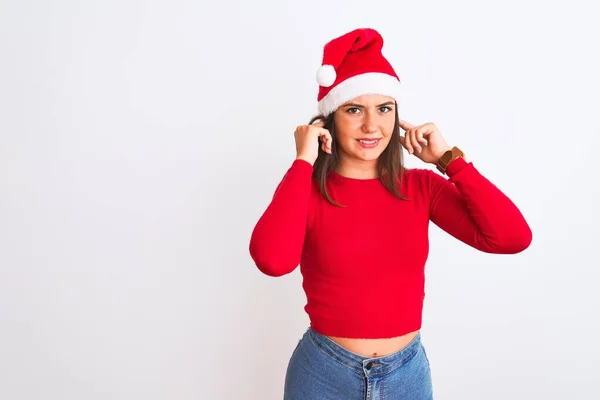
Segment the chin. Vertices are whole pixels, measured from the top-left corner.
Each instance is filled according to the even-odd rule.
[[[383,152],[370,152],[367,154],[356,154],[355,153],[354,158],[358,159],[362,161],[374,161],[378,159],[382,153]]]
[[[384,146],[377,146],[376,148],[370,149],[364,149],[360,148],[358,149],[354,152],[354,156],[360,159],[369,160],[369,161],[378,159],[381,155],[383,152],[385,148]]]

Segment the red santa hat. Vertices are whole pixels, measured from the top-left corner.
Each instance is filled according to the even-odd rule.
[[[319,83],[318,102],[319,113],[326,116],[335,111],[339,106],[352,99],[365,94],[377,94],[399,99],[400,80],[391,65],[382,54],[383,38],[376,30],[368,28],[360,28],[352,31],[330,41],[324,46],[322,66],[317,70],[317,82]]]

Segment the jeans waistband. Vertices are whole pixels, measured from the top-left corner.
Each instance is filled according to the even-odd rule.
[[[386,374],[396,369],[411,359],[419,350],[421,346],[421,334],[420,332],[403,348],[393,353],[384,356],[376,357],[367,357],[349,351],[326,336],[315,331],[310,326],[306,333],[311,341],[321,350],[329,356],[347,367],[352,369],[361,374],[366,373],[373,375]]]

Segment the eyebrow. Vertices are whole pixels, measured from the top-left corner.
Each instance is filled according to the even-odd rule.
[[[348,104],[344,104],[343,107],[351,107],[364,108],[364,106],[359,104],[353,103],[346,103]],[[392,101],[389,101],[375,106],[379,108],[380,107],[392,105],[396,104]]]

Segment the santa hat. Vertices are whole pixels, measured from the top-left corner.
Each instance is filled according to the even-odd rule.
[[[376,30],[368,28],[360,28],[352,31],[330,41],[324,47],[322,65],[317,72],[317,80],[319,84],[318,101],[318,109],[320,114],[327,116],[347,101],[365,94],[377,94],[399,99],[400,80],[391,65],[382,54],[383,38]]]

